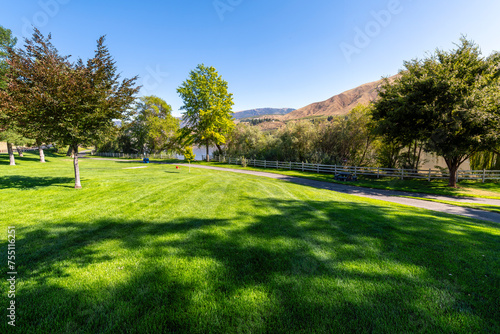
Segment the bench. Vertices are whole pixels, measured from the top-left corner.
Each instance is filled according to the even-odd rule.
[[[351,174],[351,173],[342,172],[337,174],[334,177],[335,180],[340,181],[356,181],[358,180],[356,175]]]

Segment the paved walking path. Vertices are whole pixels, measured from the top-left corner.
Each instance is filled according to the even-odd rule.
[[[446,196],[427,194],[408,192],[366,188],[343,184],[333,183],[308,179],[280,174],[265,172],[235,169],[191,164],[191,168],[197,168],[217,170],[259,176],[282,180],[301,185],[343,193],[363,197],[376,199],[415,207],[434,211],[463,216],[491,222],[500,223],[500,214],[493,212],[452,205],[424,200],[429,199],[467,203],[494,205],[500,206],[500,200],[483,198]],[[98,160],[103,160],[124,161],[123,159],[101,158],[91,158]],[[403,196],[419,197],[423,199],[407,198]],[[175,164],[188,167],[188,164]],[[127,160],[130,162],[140,162],[136,160]],[[151,163],[163,163],[161,162],[151,161]]]
[[[342,184],[332,183],[273,173],[215,167],[192,164],[190,167],[225,171],[266,177],[290,182],[301,185],[330,190],[342,193],[381,200],[430,210],[468,217],[493,222],[500,223],[500,214],[492,212],[429,201],[403,197],[400,196],[409,196],[430,199],[468,203],[496,205],[500,206],[500,200],[481,198],[444,196],[397,191],[366,188]],[[179,165],[188,166],[187,164],[177,164]]]

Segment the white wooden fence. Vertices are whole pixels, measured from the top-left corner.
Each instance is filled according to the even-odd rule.
[[[163,153],[157,154],[138,154],[118,153],[92,153],[92,155],[97,156],[106,157],[117,158],[138,159],[142,159],[145,157],[152,159],[175,159],[175,155]]]
[[[426,179],[430,181],[434,179],[449,179],[449,175],[448,171],[432,169],[420,170],[391,168],[365,167],[334,165],[330,165],[307,163],[271,161],[250,159],[246,159],[248,166],[268,168],[295,170],[319,173],[329,173],[334,174],[341,173],[350,173],[357,176],[361,175],[381,177],[390,177],[402,179]],[[484,182],[487,180],[500,180],[500,171],[496,170],[459,170],[457,174],[457,182],[460,180],[475,180]],[[227,164],[237,164],[241,165],[241,159],[237,158],[226,158]],[[223,161],[223,157],[219,157],[219,162]]]

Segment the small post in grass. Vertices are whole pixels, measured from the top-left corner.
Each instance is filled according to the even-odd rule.
[[[190,161],[194,160],[196,156],[193,152],[193,148],[191,147],[186,147],[184,150],[184,159],[188,161],[189,167],[189,174],[190,172]]]

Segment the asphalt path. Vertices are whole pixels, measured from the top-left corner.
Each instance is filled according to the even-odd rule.
[[[332,183],[273,173],[216,167],[191,164],[191,168],[198,168],[216,170],[252,175],[271,178],[320,189],[324,189],[346,194],[369,198],[416,207],[429,210],[467,217],[490,222],[500,223],[500,214],[493,212],[441,203],[429,201],[424,199],[429,199],[467,203],[494,205],[500,206],[500,200],[483,198],[444,196],[416,193],[397,191],[366,188],[343,184]],[[419,197],[423,199],[408,198],[403,196]],[[177,164],[188,167],[187,164]]]

